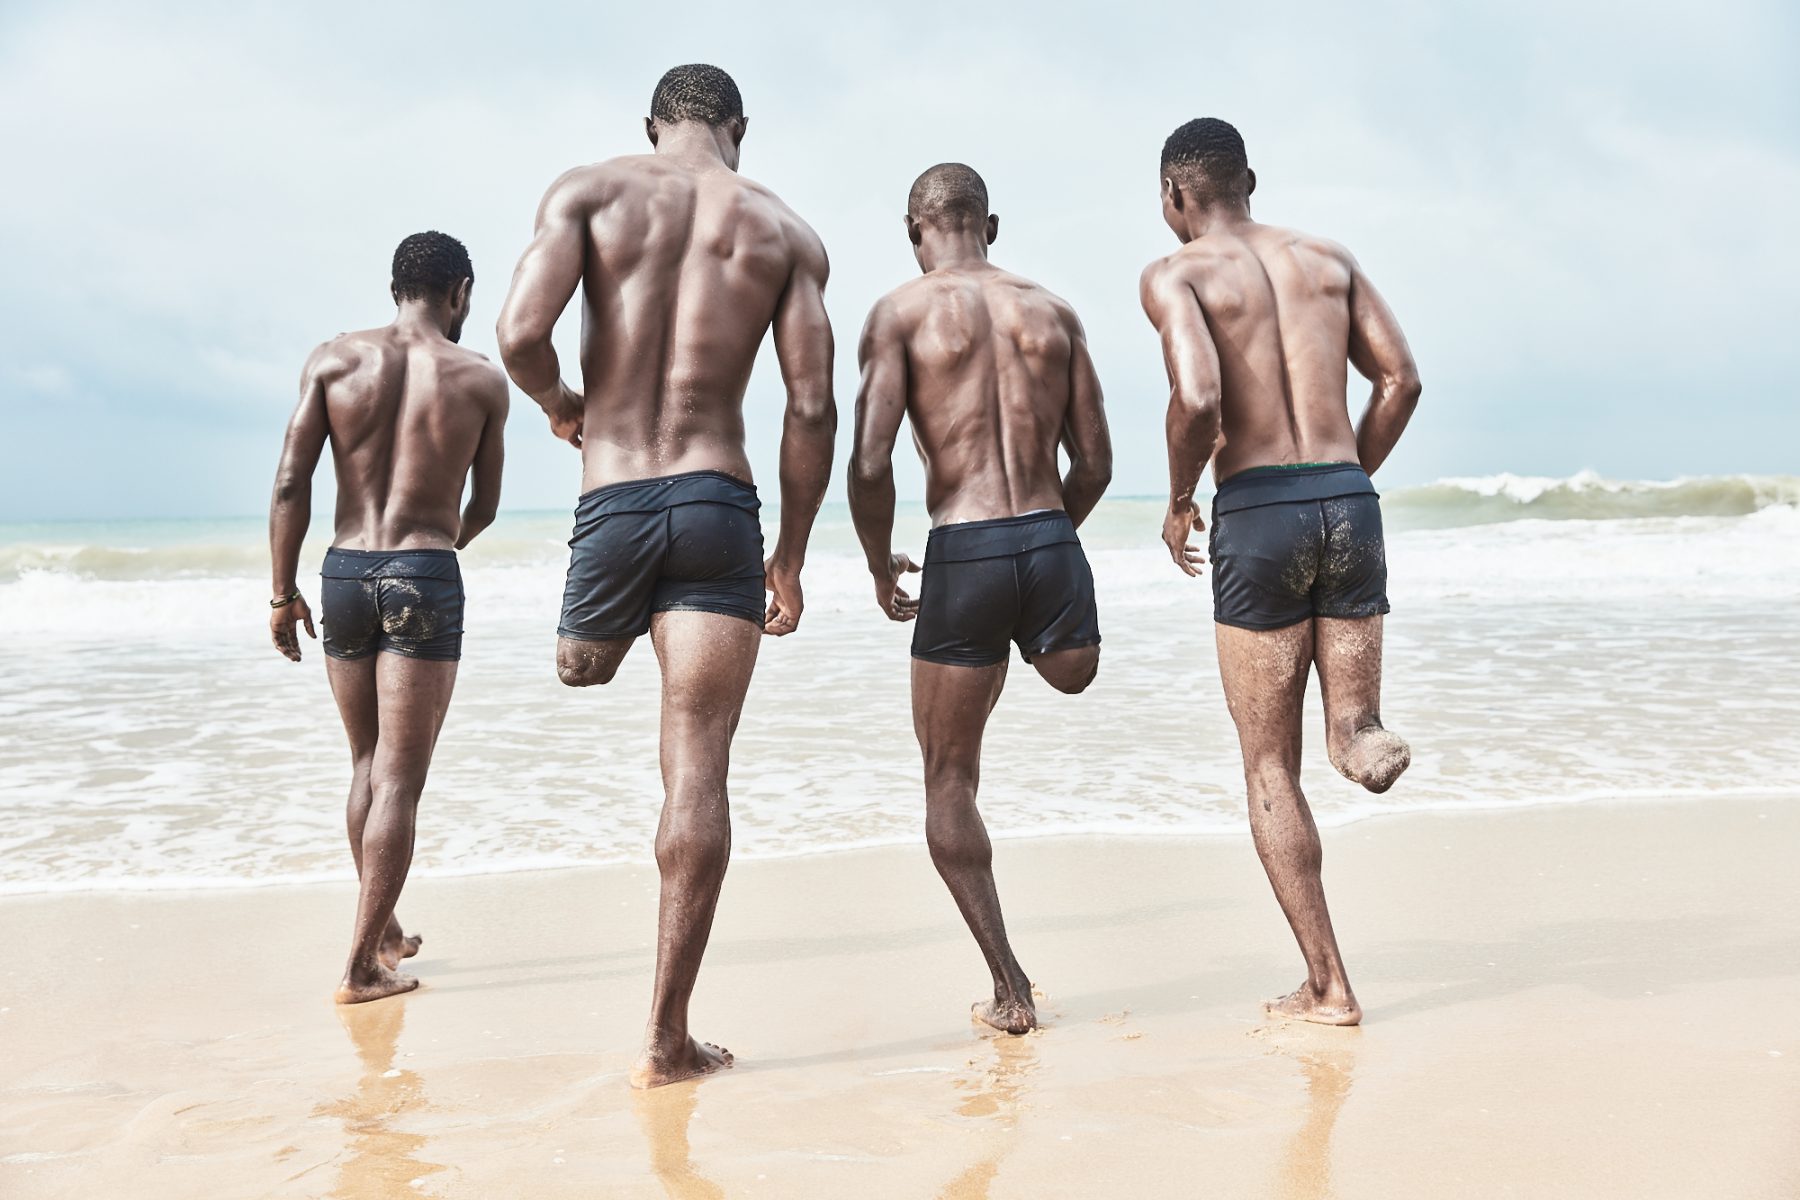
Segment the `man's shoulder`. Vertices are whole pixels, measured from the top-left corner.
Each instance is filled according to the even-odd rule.
[[[446,341],[441,345],[434,347],[445,381],[452,389],[476,399],[490,400],[507,396],[507,378],[500,366],[482,354],[466,347]]]
[[[1354,259],[1346,247],[1334,240],[1289,227],[1266,225],[1259,225],[1258,229],[1260,238],[1294,251],[1339,261],[1347,265],[1354,265]]]
[[[878,300],[872,314],[880,313],[891,321],[908,326],[914,325],[935,306],[957,295],[978,296],[980,284],[961,272],[939,271],[920,275],[902,282]]]
[[[349,373],[371,356],[380,353],[385,343],[385,330],[379,328],[340,333],[318,344],[310,353],[307,362],[307,371],[326,380]]]
[[[864,327],[870,332],[903,333],[915,323],[919,312],[929,305],[931,294],[927,278],[921,277],[905,281],[879,297],[871,307]]]
[[[1073,317],[1073,308],[1061,295],[1033,279],[1003,268],[997,268],[993,277],[995,282],[1034,302],[1043,304],[1061,316]]]
[[[546,201],[590,207],[601,205],[636,184],[649,182],[654,176],[666,173],[653,155],[629,155],[577,166],[565,171],[552,182],[546,192]]]
[[[1140,276],[1140,300],[1154,320],[1158,311],[1183,289],[1190,289],[1199,283],[1201,277],[1211,265],[1211,254],[1193,251],[1194,242],[1189,242],[1171,253],[1152,260],[1143,270]]]
[[[736,184],[783,232],[796,256],[824,256],[823,242],[809,223],[791,206],[769,186],[749,177],[734,173]]]

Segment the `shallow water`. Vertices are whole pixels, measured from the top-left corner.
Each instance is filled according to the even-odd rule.
[[[1310,694],[1305,787],[1324,825],[1376,812],[1785,789],[1800,755],[1799,512],[1775,482],[1746,514],[1670,516],[1489,520],[1487,508],[1447,526],[1423,488],[1391,495],[1385,718],[1414,742],[1415,766],[1389,795],[1372,797],[1333,774],[1323,755],[1316,683]],[[0,551],[0,891],[228,885],[347,876],[341,807],[349,764],[315,642],[297,668],[269,648],[258,521],[11,527]],[[648,644],[634,649],[613,686],[576,692],[558,685],[551,667],[567,517],[510,514],[463,557],[470,602],[459,683],[421,811],[417,870],[443,874],[647,858],[658,814],[656,667]],[[985,747],[982,809],[995,834],[1228,832],[1244,830],[1241,766],[1216,674],[1208,581],[1182,577],[1160,548],[1155,502],[1108,501],[1082,531],[1095,567],[1105,645],[1098,681],[1083,697],[1057,695],[1016,659]],[[826,509],[805,578],[809,605],[799,634],[765,642],[732,761],[736,853],[764,857],[922,838],[922,799],[907,688],[909,630],[880,616],[842,509]],[[922,550],[925,516],[915,506],[902,514],[899,546]],[[303,560],[314,572],[323,542]]]

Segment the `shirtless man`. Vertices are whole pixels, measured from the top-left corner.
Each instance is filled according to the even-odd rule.
[[[645,128],[655,152],[573,169],[549,187],[499,321],[501,354],[515,382],[544,408],[554,433],[582,450],[583,472],[557,649],[557,672],[566,685],[580,687],[610,682],[635,639],[648,632],[662,673],[662,767],[666,795],[655,846],[662,882],[654,995],[644,1051],[630,1075],[633,1086],[654,1087],[731,1065],[730,1053],[689,1037],[687,1012],[730,852],[727,758],[762,636],[790,634],[803,613],[800,573],[811,528],[828,481],[836,421],[831,379],[833,344],[823,300],[828,260],[816,234],[768,189],[736,173],[746,123],[738,90],[726,72],[698,63],[671,69],[656,86]],[[771,326],[788,397],[780,458],[780,531],[773,554],[763,561],[757,497],[744,444],[743,399],[756,352]],[[583,296],[582,391],[565,386],[550,334],[578,285]]]
[[[273,575],[270,626],[275,647],[293,662],[302,659],[296,625],[315,637],[312,612],[297,587],[298,559],[310,519],[311,477],[329,439],[338,485],[333,543],[324,560],[320,592],[328,677],[350,742],[353,770],[347,809],[349,839],[361,883],[350,959],[335,998],[345,1004],[374,1000],[418,987],[418,979],[395,972],[400,959],[417,954],[421,939],[405,936],[393,912],[411,863],[417,805],[453,689],[461,647],[464,596],[456,553],[493,521],[500,495],[508,390],[504,374],[484,357],[456,345],[469,312],[473,269],[462,243],[439,232],[406,237],[394,254],[391,290],[399,312],[385,328],[341,335],[314,349],[303,370],[299,403],[288,427],[271,502],[270,534]],[[458,515],[465,478],[470,480],[469,500]]]
[[[974,1017],[1006,1033],[1023,1034],[1037,1025],[1031,984],[1008,944],[992,871],[991,845],[976,804],[983,731],[1005,681],[1012,642],[1051,687],[1080,694],[1096,676],[1100,640],[1092,576],[1076,532],[1111,480],[1111,449],[1101,392],[1081,325],[1070,305],[1040,286],[989,263],[987,253],[999,230],[981,176],[963,164],[939,164],[918,177],[909,196],[905,227],[924,277],[900,286],[875,304],[862,333],[854,460],[848,484],[851,512],[872,574],[878,606],[892,621],[916,620],[911,652],[914,725],[924,758],[929,852],[989,964],[995,994],[974,1007]],[[913,599],[899,586],[902,574],[920,568],[890,548],[895,499],[892,458],[902,417],[907,415],[927,476],[927,505],[932,519],[919,598]],[[1069,473],[1059,478],[1058,445],[1069,452]]]
[[[1256,183],[1236,128],[1210,117],[1183,124],[1166,141],[1161,160],[1163,216],[1184,246],[1142,273],[1141,302],[1161,337],[1172,392],[1167,417],[1171,498],[1162,536],[1177,566],[1193,577],[1208,557],[1188,540],[1201,521],[1192,495],[1209,459],[1217,482],[1210,543],[1217,645],[1224,691],[1240,740],[1256,848],[1305,958],[1309,977],[1298,989],[1265,1005],[1276,1015],[1351,1026],[1362,1019],[1334,935],[1322,887],[1320,840],[1299,783],[1302,705],[1310,668],[1316,664],[1324,703],[1329,758],[1338,771],[1373,792],[1385,792],[1411,762],[1408,744],[1380,724],[1381,655],[1386,573],[1380,509],[1370,478],[1400,438],[1420,395],[1420,377],[1392,312],[1351,255],[1335,243],[1251,220],[1248,201]],[[1353,428],[1346,403],[1347,363],[1374,384],[1369,403]]]

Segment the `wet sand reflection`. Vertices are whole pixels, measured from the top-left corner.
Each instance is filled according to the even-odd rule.
[[[1322,1046],[1312,1045],[1291,1052],[1302,1069],[1306,1083],[1308,1100],[1305,1118],[1291,1138],[1284,1154],[1277,1195],[1286,1200],[1323,1200],[1332,1195],[1331,1143],[1336,1121],[1352,1087],[1355,1061],[1354,1044]]]
[[[972,1073],[955,1081],[956,1088],[967,1093],[955,1109],[959,1116],[992,1122],[986,1139],[995,1144],[995,1150],[948,1183],[939,1195],[941,1200],[988,1200],[991,1185],[1012,1145],[1012,1137],[1029,1093],[1029,1085],[1039,1063],[1035,1036],[1020,1037],[1002,1036],[987,1039],[990,1056],[986,1066],[972,1064]]]
[[[670,1200],[722,1200],[725,1194],[722,1188],[700,1174],[692,1163],[689,1127],[697,1109],[699,1093],[698,1081],[632,1093],[633,1107],[648,1145],[652,1169]]]
[[[407,1006],[397,999],[336,1008],[337,1014],[361,1061],[362,1073],[355,1094],[317,1106],[313,1115],[339,1118],[344,1123],[348,1152],[331,1195],[336,1200],[376,1200],[397,1195],[416,1194],[414,1183],[446,1168],[419,1157],[428,1138],[392,1127],[396,1118],[429,1109],[420,1075],[394,1066]]]

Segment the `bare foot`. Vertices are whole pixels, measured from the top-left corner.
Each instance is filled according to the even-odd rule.
[[[1322,996],[1313,989],[1310,983],[1303,983],[1300,987],[1286,995],[1264,1002],[1263,1008],[1272,1015],[1334,1026],[1353,1026],[1360,1023],[1362,1011],[1353,996],[1346,990],[1340,995]]]
[[[1371,726],[1354,734],[1346,751],[1334,758],[1333,765],[1346,777],[1377,794],[1387,791],[1408,767],[1411,760],[1410,746],[1402,737],[1379,726]]]
[[[1015,999],[997,999],[979,1002],[972,1006],[971,1013],[973,1018],[1002,1032],[1017,1035],[1025,1034],[1036,1028],[1038,1023],[1034,1008],[1029,1002]]]
[[[348,972],[333,996],[338,1004],[356,1004],[377,1000],[416,989],[421,982],[415,977],[400,974],[383,964],[377,963],[373,971],[367,974],[357,971]]]
[[[709,1043],[701,1043],[689,1038],[686,1043],[667,1053],[648,1048],[630,1072],[629,1081],[633,1088],[649,1089],[712,1073],[732,1066],[735,1060],[730,1051]]]
[[[404,959],[416,956],[422,944],[422,937],[416,934],[401,936],[397,938],[384,939],[378,950],[378,955],[383,965],[391,969],[397,967]]]

